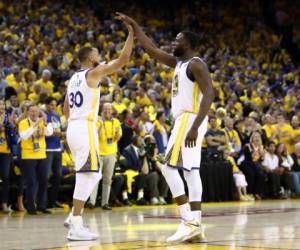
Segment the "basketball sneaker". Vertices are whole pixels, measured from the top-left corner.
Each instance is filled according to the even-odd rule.
[[[204,240],[205,238],[203,230],[200,224],[196,221],[183,221],[183,219],[177,230],[173,235],[168,238],[167,237],[167,242],[170,243],[181,242],[199,240]]]
[[[71,211],[66,219],[65,219],[64,223],[64,227],[69,229],[70,228],[71,220],[72,216],[73,218],[72,212],[73,211]]]
[[[99,235],[91,232],[86,228],[83,225],[82,216],[72,216],[71,220],[70,227],[67,237],[68,240],[73,241],[91,241],[95,240],[99,238]]]

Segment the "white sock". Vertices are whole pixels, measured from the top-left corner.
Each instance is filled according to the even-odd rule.
[[[127,191],[124,191],[122,194],[122,196],[123,200],[124,200],[128,199],[128,196]]]
[[[193,220],[198,221],[196,222],[200,222],[198,223],[201,224],[202,218],[202,211],[200,210],[196,210],[198,211],[191,211],[192,217],[193,215]]]
[[[139,192],[138,190],[138,195],[137,200],[139,200],[143,198],[144,198],[144,192],[145,191],[141,190]]]
[[[179,205],[179,209],[180,213],[182,219],[186,221],[190,221],[194,219],[193,218],[190,207],[189,203],[186,203],[182,205]]]

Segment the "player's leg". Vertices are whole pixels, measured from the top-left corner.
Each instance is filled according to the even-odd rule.
[[[85,173],[76,173],[76,181],[73,198],[73,206],[72,213],[70,217],[70,229],[67,238],[70,240],[94,240],[100,237],[96,234],[91,233],[88,229],[84,228],[82,218],[82,213],[85,203],[91,194],[95,186],[101,178],[101,171],[94,173],[95,172]]]
[[[200,176],[200,172],[199,169],[193,169],[190,171],[184,171],[184,177],[187,183],[189,195],[189,201],[191,208],[191,213],[193,217],[194,220],[201,224],[202,211],[201,210],[202,190],[202,184]]]
[[[179,208],[180,215],[182,219],[181,223],[175,233],[167,239],[167,242],[181,242],[188,241],[196,237],[201,236],[202,240],[202,229],[200,226],[198,221],[194,220],[193,216],[187,195],[185,194],[184,185],[183,181],[177,169],[167,166],[162,167],[162,172],[169,186],[175,201]],[[196,210],[198,207],[193,205]],[[191,204],[196,204],[195,202]]]
[[[182,219],[186,221],[189,221],[193,219],[191,212],[189,203],[187,195],[185,193],[184,184],[182,179],[177,169],[166,165],[164,165],[162,169],[162,173],[164,176],[168,184],[171,191],[173,197],[176,203],[179,207],[179,211]]]

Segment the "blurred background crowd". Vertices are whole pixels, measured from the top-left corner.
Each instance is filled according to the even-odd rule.
[[[71,201],[74,181],[73,161],[65,141],[66,120],[62,113],[62,106],[70,76],[80,67],[75,53],[83,46],[97,47],[104,61],[109,61],[117,57],[126,37],[125,27],[113,19],[114,11],[122,11],[136,19],[159,47],[169,52],[171,42],[180,30],[189,29],[202,35],[202,41],[199,45],[199,55],[208,65],[217,96],[209,113],[209,129],[203,141],[201,174],[204,187],[204,200],[209,201],[299,197],[300,193],[300,78],[299,58],[300,38],[299,3],[292,1],[189,1],[108,1],[62,1],[54,3],[50,1],[1,1],[0,3],[0,131],[0,179],[2,210],[9,213],[13,209],[23,211],[25,202],[27,211],[34,213],[36,209],[44,213],[49,213],[48,207],[59,207]],[[101,80],[101,106],[98,123],[101,158],[103,165],[103,179],[101,185],[95,189],[88,204],[89,208],[99,205],[108,210],[113,206],[129,205],[164,204],[171,202],[168,188],[160,172],[168,139],[172,126],[170,107],[173,70],[150,58],[140,45],[136,44],[129,64],[123,69]]]

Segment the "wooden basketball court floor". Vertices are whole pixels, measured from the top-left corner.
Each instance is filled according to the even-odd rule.
[[[164,240],[176,230],[178,223],[178,214],[175,205],[116,208],[112,211],[102,211],[101,209],[87,210],[84,218],[85,224],[89,226],[92,231],[100,233],[100,240],[93,242],[68,242],[66,238],[67,230],[62,225],[68,211],[54,210],[53,215],[43,215],[31,216],[24,213],[14,213],[10,215],[0,214],[0,250],[44,250],[48,249],[57,250],[135,250],[144,249],[159,250],[163,249],[172,250],[226,250],[283,249],[300,249],[300,200],[281,200],[277,201],[247,202],[243,203],[209,203],[203,205],[204,216],[203,220],[206,230],[207,239],[205,243],[183,244],[166,244]]]

